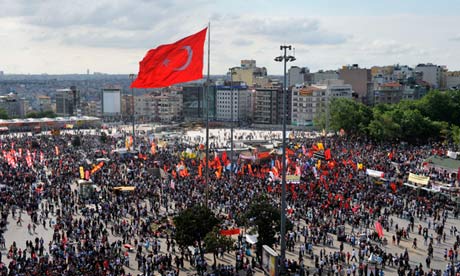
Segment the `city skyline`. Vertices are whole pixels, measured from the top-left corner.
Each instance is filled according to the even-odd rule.
[[[269,74],[281,74],[282,68],[272,58],[280,54],[279,45],[286,43],[294,47],[297,60],[292,65],[309,68],[313,71],[321,69],[336,69],[346,64],[359,64],[362,68],[378,65],[431,63],[447,66],[448,70],[460,70],[460,60],[455,57],[460,43],[460,31],[451,28],[460,22],[460,15],[454,13],[460,9],[460,2],[442,0],[433,5],[428,1],[409,0],[404,2],[392,0],[373,3],[366,1],[290,1],[286,3],[279,1],[268,4],[260,0],[250,2],[236,1],[141,1],[134,4],[128,1],[99,1],[95,3],[88,1],[32,1],[20,1],[0,0],[2,7],[0,14],[2,50],[0,54],[0,70],[8,74],[64,74],[94,72],[125,74],[138,72],[138,63],[148,50],[162,44],[166,44],[196,32],[211,22],[211,74],[225,74],[229,67],[239,66],[241,59],[253,59],[257,61],[257,66],[266,67]],[[208,67],[205,61],[204,73]]]

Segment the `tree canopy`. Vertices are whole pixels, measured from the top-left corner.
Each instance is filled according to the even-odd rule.
[[[0,109],[0,119],[7,119],[9,118],[8,114],[4,109]]]
[[[27,118],[54,118],[58,116],[52,111],[41,111],[39,112],[31,112],[26,115]]]
[[[219,224],[219,221],[214,214],[210,209],[204,206],[195,205],[195,206],[186,209],[181,212],[174,218],[174,222],[176,227],[176,234],[175,238],[179,246],[184,247],[188,246],[193,245],[197,242],[201,250],[201,242],[209,232],[211,232],[213,228]]]
[[[332,130],[337,131],[343,128],[349,135],[368,135],[375,140],[388,141],[402,140],[413,143],[423,142],[429,139],[454,139],[455,131],[455,126],[460,126],[460,91],[431,91],[420,100],[410,101],[401,101],[400,103],[392,105],[384,104],[377,105],[371,108],[349,99],[335,99],[331,102],[330,113]]]
[[[242,216],[241,220],[245,225],[250,227],[254,227],[258,234],[257,251],[258,255],[260,256],[262,249],[263,245],[273,246],[276,241],[276,233],[279,232],[281,223],[281,216],[280,209],[277,208],[271,203],[268,200],[264,195],[256,200],[250,205],[248,211]],[[286,229],[292,229],[292,224],[287,218],[286,223]]]

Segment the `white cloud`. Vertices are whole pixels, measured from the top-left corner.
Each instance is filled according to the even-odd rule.
[[[313,70],[324,69],[335,69],[344,64],[358,63],[363,66],[391,64],[396,63],[414,65],[420,62],[430,62],[447,65],[449,69],[460,69],[460,60],[456,59],[460,37],[457,30],[447,26],[456,26],[459,16],[418,16],[414,15],[376,16],[338,16],[310,15],[306,12],[299,13],[294,17],[275,11],[262,13],[258,11],[256,4],[263,5],[264,1],[250,2],[244,9],[238,6],[233,10],[222,9],[221,2],[206,0],[189,1],[183,0],[140,0],[135,2],[127,0],[70,1],[60,0],[0,0],[0,40],[2,45],[0,70],[10,73],[64,73],[81,72],[89,68],[93,71],[116,73],[137,72],[138,64],[147,50],[161,44],[170,43],[200,30],[211,19],[211,72],[216,74],[225,73],[229,67],[239,65],[241,59],[256,59],[259,66],[267,67],[269,74],[280,74],[282,70],[280,64],[273,61],[273,57],[279,55],[279,44],[290,44],[296,48],[297,61],[289,65],[308,66]]]
[[[294,43],[306,45],[317,45],[338,44],[343,43],[347,40],[344,35],[326,30],[321,27],[320,21],[308,17],[298,18],[276,18],[271,17],[263,19],[261,18],[244,21],[240,24],[240,30],[249,34],[257,36],[262,36],[274,41]]]

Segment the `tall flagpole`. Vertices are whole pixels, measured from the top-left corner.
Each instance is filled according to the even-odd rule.
[[[132,148],[134,151],[135,147],[135,118],[134,101],[134,91],[132,86],[131,88],[131,92],[132,100],[131,104],[132,114]],[[131,84],[133,83],[135,75],[134,74],[130,74],[129,76],[131,79]]]
[[[208,22],[208,62],[207,69],[206,90],[206,143],[206,156],[205,177],[205,202],[207,208],[208,204],[209,182],[209,131],[209,98],[210,76],[210,33],[211,35],[210,26],[210,22]]]

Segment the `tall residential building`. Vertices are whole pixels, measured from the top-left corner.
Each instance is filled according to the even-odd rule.
[[[371,70],[371,74],[374,85],[381,85],[381,84],[394,81],[393,77],[394,67],[395,66],[374,66],[369,70]]]
[[[404,86],[397,82],[392,82],[390,83],[386,83],[379,85],[377,89],[374,92],[374,104],[395,104],[400,102],[403,98],[403,92]]]
[[[371,101],[372,92],[373,84],[372,82],[371,69],[359,68],[358,63],[350,66],[343,66],[339,71],[339,79],[343,80],[345,84],[350,84],[353,90],[357,95],[358,99],[362,102],[367,104],[372,102]]]
[[[406,83],[409,78],[414,78],[414,69],[406,65],[399,65],[399,64],[394,66],[393,75],[393,80],[395,81],[402,82]]]
[[[338,79],[339,77],[339,75],[337,71],[333,70],[329,70],[325,71],[321,70],[320,71],[313,73],[312,74],[311,79],[311,83],[314,84],[318,84],[322,83],[327,80],[331,80]]]
[[[38,99],[39,111],[42,112],[48,111],[52,111],[52,108],[51,97],[43,95],[40,95],[36,98]]]
[[[131,95],[127,94],[123,94],[121,98],[121,112],[122,118],[126,121],[131,119],[133,107],[133,98]]]
[[[182,94],[178,93],[175,91],[163,91],[159,93],[153,93],[135,97],[135,120],[139,122],[170,122],[180,120],[182,119]]]
[[[283,90],[279,90],[279,92],[277,95],[277,111],[278,117],[276,123],[277,124],[282,124],[283,122],[283,111],[284,113],[283,106],[283,98],[284,98],[283,94]],[[292,89],[288,88],[286,98],[286,109],[285,113],[286,119],[286,124],[290,125],[291,123],[291,105],[292,99],[291,90]]]
[[[289,87],[293,86],[297,84],[303,84],[306,82],[310,72],[308,68],[306,67],[301,68],[297,66],[291,66],[293,67],[289,68],[287,76],[288,80],[288,85]]]
[[[254,94],[254,107],[253,123],[260,124],[278,124],[278,118],[280,114],[278,114],[278,105],[280,104],[278,101],[278,94],[282,93],[282,88],[256,88]]]
[[[444,70],[442,66],[435,65],[431,63],[426,63],[428,64],[419,64],[415,67],[415,71],[420,72],[424,75],[422,75],[422,80],[428,82],[432,87],[433,88],[438,89],[436,88],[441,88],[443,71]]]
[[[331,80],[327,81],[324,81],[322,85],[315,85],[293,88],[292,94],[291,113],[291,124],[298,126],[312,126],[315,118],[328,112],[328,106],[332,99],[337,98],[352,98],[352,93],[353,93],[351,85],[342,83],[344,81],[336,80]]]
[[[73,86],[69,89],[57,89],[55,94],[56,108],[56,114],[59,116],[81,116],[80,105],[80,91],[75,88],[77,87]]]
[[[256,60],[241,60],[241,67],[235,67],[231,68],[229,73],[231,78],[231,82],[243,82],[250,87],[261,87],[264,83],[268,83],[267,71],[265,67],[256,67]]]
[[[217,86],[216,97],[216,119],[219,121],[232,121],[236,122],[249,121],[251,118],[252,113],[251,110],[251,93],[246,85],[228,85],[226,86]],[[231,109],[233,104],[233,110]]]
[[[5,110],[8,115],[8,117],[13,118],[21,118],[25,117],[27,108],[27,104],[24,98],[19,98],[17,94],[15,93],[10,93],[4,96],[0,96],[0,109],[1,109]]]
[[[161,122],[169,122],[182,120],[183,100],[183,95],[174,90],[170,92],[162,92],[160,96],[156,96],[158,108],[158,116]]]
[[[446,74],[446,88],[449,89],[455,88],[456,89],[460,89],[460,71],[448,71]]]
[[[101,117],[102,115],[102,105],[101,101],[86,101],[81,103],[82,115],[89,116],[97,117]],[[117,118],[118,117],[122,114],[118,114]]]

